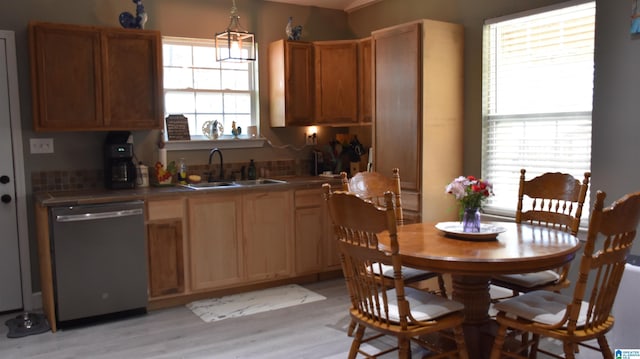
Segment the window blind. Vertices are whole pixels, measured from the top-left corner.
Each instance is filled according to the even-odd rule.
[[[485,22],[483,44],[483,125],[482,178],[493,183],[495,196],[491,197],[484,208],[486,212],[502,215],[513,216],[517,205],[518,182],[521,168],[527,169],[527,180],[545,172],[560,172],[572,174],[575,178],[581,180],[585,172],[590,170],[591,148],[591,119],[594,65],[593,58],[595,19],[595,1],[585,2],[571,2],[569,6],[549,8]],[[586,203],[583,212],[583,221],[588,218],[589,209]]]

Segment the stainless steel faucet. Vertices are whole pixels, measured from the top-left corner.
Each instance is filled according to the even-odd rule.
[[[211,167],[213,155],[218,152],[220,159],[220,164],[219,179],[222,180],[224,179],[223,164],[223,158],[222,153],[218,148],[214,148],[210,151],[208,163],[209,171],[208,182],[213,182],[213,171],[211,171]]]

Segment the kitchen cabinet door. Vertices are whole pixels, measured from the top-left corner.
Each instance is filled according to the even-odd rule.
[[[119,129],[128,130],[162,128],[164,112],[163,97],[161,38],[156,32],[113,30],[103,32],[104,54],[103,74],[105,107],[104,126],[110,129]]]
[[[334,232],[333,226],[331,221],[327,221],[325,228],[325,234],[324,257],[324,269],[329,271],[334,270],[341,270],[341,261],[340,252],[338,246],[338,240]],[[326,205],[324,209],[328,216]]]
[[[184,206],[184,199],[155,200],[147,201],[146,207],[147,219],[147,244],[149,275],[149,290],[151,299],[167,295],[181,294],[185,292],[184,242],[183,228]]]
[[[314,114],[314,94],[313,45],[306,42],[279,40],[269,44],[269,82],[270,120],[272,127],[298,126],[312,125]]]
[[[154,31],[33,22],[29,26],[30,37],[31,81],[33,104],[33,122],[35,131],[90,131],[157,129],[163,126],[162,60],[160,32]]]
[[[165,222],[151,223],[147,225],[148,240],[149,284],[150,297],[156,297],[166,295],[184,293],[184,281],[183,247],[182,226],[182,220],[172,220]]]
[[[290,191],[270,191],[249,193],[243,195],[243,221],[247,224],[243,228],[244,256],[247,280],[254,281],[289,277],[292,273],[293,249],[291,212],[292,204]]]
[[[295,191],[295,268],[297,274],[315,273],[340,269],[340,260],[337,242],[333,232],[333,227],[330,220],[327,207],[321,189],[312,189]]]
[[[324,255],[324,247],[327,240],[327,216],[321,190],[297,190],[295,193],[295,268],[296,274],[316,273],[322,271],[324,263],[323,259]]]
[[[239,283],[243,280],[244,275],[242,254],[243,250],[240,235],[242,231],[242,197],[238,194],[224,194],[220,192],[212,195],[199,196],[188,199],[189,226],[189,254],[191,274],[191,288],[195,290],[216,289],[223,286]]]
[[[463,90],[463,66],[464,30],[461,25],[431,20],[420,20],[372,32],[374,60],[374,155],[374,167],[377,172],[390,173],[394,167],[399,168],[403,195],[410,194],[418,201],[416,211],[420,216],[414,220],[434,222],[456,220],[455,200],[444,193],[444,187],[454,178],[462,174],[462,148]]]
[[[373,63],[371,38],[358,40],[358,82],[359,86],[358,99],[358,113],[360,122],[366,124],[371,124],[373,116],[373,103],[372,80],[372,67]]]
[[[102,127],[103,121],[102,95],[103,83],[101,57],[101,34],[93,28],[59,25],[32,24],[29,28],[30,32],[31,72],[31,80],[33,115],[33,122],[35,131],[47,130],[88,129]]]
[[[358,40],[346,40],[344,41],[324,41],[314,42],[315,78],[315,120],[317,124],[343,124],[348,125],[358,123]]]
[[[375,100],[376,116],[374,140],[374,164],[376,172],[385,173],[392,173],[393,168],[399,167],[402,189],[418,191],[420,178],[421,144],[420,132],[422,128],[422,122],[420,116],[420,89],[421,81],[419,77],[421,61],[419,50],[420,28],[418,24],[390,29],[389,31],[374,32],[373,37],[375,49],[375,68],[376,96]]]

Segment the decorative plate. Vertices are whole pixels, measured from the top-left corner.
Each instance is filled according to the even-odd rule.
[[[477,240],[481,241],[492,240],[496,238],[498,234],[506,231],[505,228],[495,224],[487,223],[481,223],[480,228],[480,232],[476,233],[468,232],[463,232],[463,227],[461,222],[439,222],[434,226],[439,230],[443,232],[448,236],[468,240]]]

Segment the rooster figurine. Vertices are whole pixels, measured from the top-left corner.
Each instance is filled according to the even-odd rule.
[[[144,29],[144,26],[148,19],[147,13],[145,11],[143,3],[142,5],[142,0],[132,0],[132,2],[136,4],[136,16],[134,17],[131,13],[127,12],[122,12],[119,16],[119,21],[123,28]]]
[[[300,40],[302,30],[302,26],[298,25],[294,27],[292,23],[293,20],[292,17],[289,17],[285,30],[288,40]]]

